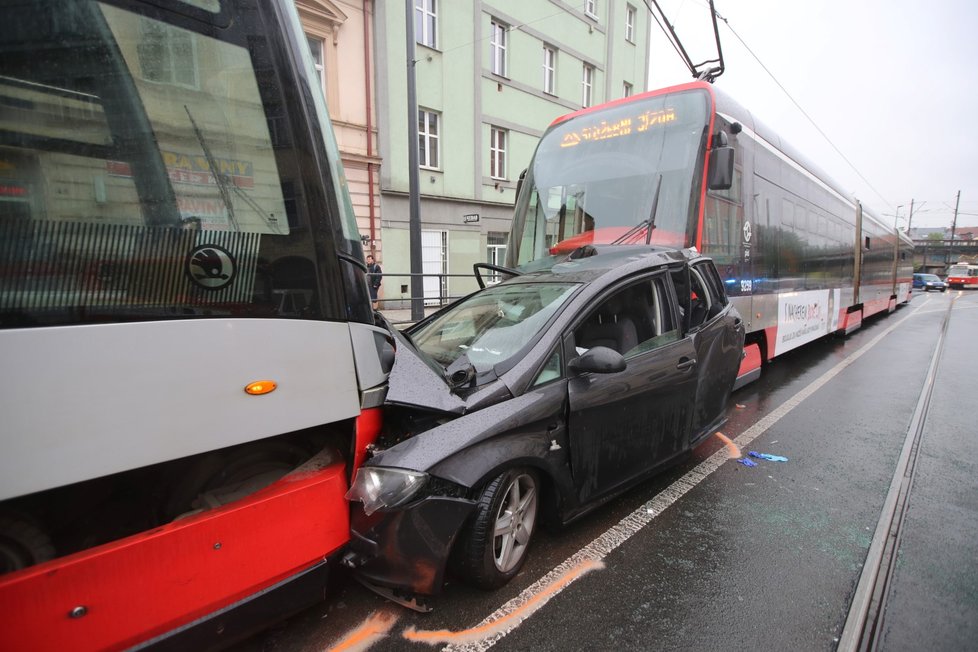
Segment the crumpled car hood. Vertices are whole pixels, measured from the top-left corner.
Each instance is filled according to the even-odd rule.
[[[427,409],[460,415],[465,412],[466,402],[457,395],[452,392],[445,379],[428,364],[405,336],[395,329],[391,329],[397,343],[395,361],[389,377],[389,386],[386,402],[391,404],[421,407]]]
[[[464,389],[453,392],[444,375],[433,368],[402,333],[392,329],[397,344],[394,364],[389,377],[389,385],[386,404],[420,408],[424,410],[459,415],[481,409],[512,397],[509,387],[500,379],[493,380],[473,389]]]

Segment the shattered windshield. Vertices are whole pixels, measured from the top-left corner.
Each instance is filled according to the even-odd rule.
[[[520,283],[490,287],[452,306],[435,319],[409,333],[416,347],[446,369],[464,355],[477,373],[488,371],[496,365],[509,359],[537,336],[577,288],[578,284],[548,283]]]
[[[671,246],[688,246],[687,235],[695,217],[699,184],[693,182],[701,178],[706,131],[709,119],[709,97],[706,91],[697,89],[650,97],[583,114],[555,125],[541,140],[527,173],[516,209],[510,243],[508,266],[520,266],[553,254],[565,253],[589,243],[653,243]],[[655,213],[655,228],[649,238],[647,224]]]

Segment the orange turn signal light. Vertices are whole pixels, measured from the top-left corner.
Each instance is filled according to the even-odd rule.
[[[260,381],[256,381],[249,384],[244,388],[245,392],[250,395],[262,395],[270,393],[277,388],[277,383],[270,380],[262,380]]]

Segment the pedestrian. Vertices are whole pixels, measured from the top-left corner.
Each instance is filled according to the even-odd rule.
[[[376,263],[372,255],[366,256],[367,266],[367,276],[369,291],[373,309],[378,311],[379,307],[378,293],[381,286],[382,273],[382,269],[380,265]]]

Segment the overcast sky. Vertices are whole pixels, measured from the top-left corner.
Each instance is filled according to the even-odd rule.
[[[912,227],[951,226],[956,191],[962,191],[957,226],[978,226],[978,128],[975,81],[978,64],[978,4],[971,0],[815,0],[714,0],[717,11],[846,158],[839,155],[726,26],[719,22],[726,72],[715,82],[876,213],[892,218],[899,205],[900,229],[905,228],[912,198],[915,202]],[[707,0],[659,0],[695,63],[716,56]],[[653,21],[649,89],[687,82],[692,77]]]

